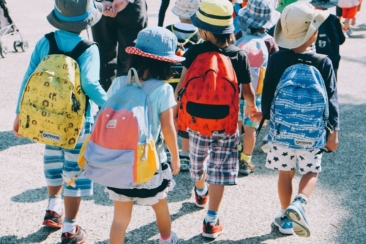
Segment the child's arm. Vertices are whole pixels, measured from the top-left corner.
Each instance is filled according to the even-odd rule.
[[[170,108],[160,114],[160,119],[163,136],[166,144],[170,152],[171,156],[171,164],[173,169],[172,173],[174,174],[178,174],[180,170],[180,163],[178,153],[178,149],[176,133],[173,120],[173,110],[174,109]]]
[[[244,114],[244,118],[245,118],[249,115],[251,115],[257,112],[258,109],[257,109],[255,101],[255,97],[254,90],[250,82],[247,84],[242,84],[242,91],[244,98],[247,103],[247,105]]]

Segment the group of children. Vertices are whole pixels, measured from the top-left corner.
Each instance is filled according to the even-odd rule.
[[[231,1],[217,0],[177,0],[172,12],[180,18],[180,22],[166,28],[158,27],[147,27],[138,34],[135,47],[125,48],[131,56],[129,67],[137,70],[140,82],[150,82],[155,79],[168,80],[172,75],[171,64],[182,66],[180,80],[175,89],[167,83],[155,89],[149,96],[154,120],[151,131],[155,137],[161,131],[169,151],[169,160],[164,151],[160,155],[161,171],[148,182],[125,189],[110,188],[106,189],[114,203],[114,216],[110,234],[110,243],[124,243],[126,231],[130,221],[134,202],[151,206],[156,213],[156,221],[160,234],[159,243],[180,243],[177,235],[171,231],[171,222],[167,199],[168,192],[173,190],[175,184],[172,174],[178,174],[180,170],[189,170],[194,183],[195,204],[199,207],[209,206],[202,225],[202,233],[204,237],[216,238],[225,229],[219,218],[219,210],[226,185],[236,185],[239,172],[248,174],[254,169],[251,160],[256,138],[256,131],[260,121],[271,119],[271,105],[277,87],[285,70],[303,59],[318,69],[324,82],[329,110],[329,126],[333,128],[327,133],[324,143],[315,150],[296,150],[272,143],[268,144],[266,168],[279,170],[278,191],[281,209],[273,221],[281,233],[309,237],[311,232],[304,210],[321,170],[322,150],[335,151],[338,145],[339,115],[336,80],[336,73],[340,59],[339,46],[345,38],[333,32],[331,42],[335,50],[334,57],[317,54],[314,46],[319,40],[318,29],[327,22],[336,29],[340,26],[326,10],[332,1],[312,1],[313,7],[309,2],[281,0],[277,9],[282,15],[276,11],[272,0],[251,0],[238,12],[240,31],[234,35],[233,8]],[[193,130],[181,131],[182,149],[178,149],[176,128],[180,103],[177,98],[187,75],[193,68],[197,56],[214,52],[227,56],[236,75],[237,85],[234,89],[240,90],[240,104],[236,112],[238,128],[232,133],[216,133],[205,135]],[[93,183],[87,178],[81,176],[75,182],[75,186],[68,186],[63,179],[73,177],[79,170],[76,160],[85,136],[91,133],[94,120],[89,107],[85,124],[75,149],[71,150],[46,145],[44,160],[44,170],[48,188],[49,202],[43,224],[50,227],[62,228],[62,243],[84,243],[87,238],[86,232],[77,224],[76,219],[82,196],[92,195]],[[71,52],[82,38],[81,31],[98,22],[103,12],[102,4],[90,0],[64,0],[55,2],[55,8],[46,19],[59,30],[55,31],[55,37],[58,48],[63,52]],[[81,87],[85,94],[100,107],[115,92],[114,83],[106,95],[99,83],[99,62],[97,45],[91,45],[77,60],[80,67]],[[45,37],[37,43],[21,87],[13,130],[19,138],[19,103],[27,82],[41,60],[48,55],[50,44]],[[302,175],[297,195],[293,198],[292,180],[296,171],[296,159]],[[243,44],[255,40],[259,56],[250,48],[242,48]],[[260,57],[259,69],[253,69],[255,61],[251,56]],[[274,39],[266,32],[274,26]],[[245,133],[242,141],[240,131],[243,124]],[[62,188],[64,197],[62,202],[61,194]],[[63,3],[72,1],[71,5]]]

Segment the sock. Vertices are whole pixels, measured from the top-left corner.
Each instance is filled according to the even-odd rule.
[[[206,195],[207,191],[208,191],[208,187],[206,183],[204,187],[205,188],[197,188],[196,186],[196,191],[199,196],[203,196]]]
[[[171,237],[171,235],[170,235],[167,237],[160,236],[160,239],[164,241],[170,241]]]
[[[248,162],[246,163],[251,163],[251,158],[252,158],[251,154],[247,155],[248,154],[241,153],[240,160],[243,161]]]
[[[180,151],[179,154],[179,156],[185,157],[189,157],[189,152]]]
[[[211,223],[214,225],[217,223],[218,217],[218,212],[212,211],[213,210],[208,210],[205,218],[206,222],[210,222]]]
[[[49,195],[49,203],[47,209],[47,210],[51,210],[57,212],[55,213],[61,214],[63,207],[63,202],[61,196],[62,195]]]
[[[76,232],[76,228],[77,222],[76,224],[76,219],[71,220],[66,218],[64,218],[64,220],[62,228],[62,233],[69,232],[74,233]]]
[[[299,200],[301,203],[304,208],[308,202],[308,197],[303,194],[298,194],[295,198],[295,200]]]
[[[283,218],[285,216],[285,212],[286,210],[285,209],[281,209],[278,215],[279,215]]]

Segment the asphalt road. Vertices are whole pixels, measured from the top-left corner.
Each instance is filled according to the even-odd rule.
[[[305,239],[295,236],[282,236],[271,223],[279,208],[276,183],[277,174],[264,167],[265,155],[256,147],[253,159],[256,166],[256,172],[247,177],[240,178],[237,186],[227,188],[219,216],[226,228],[225,233],[214,241],[200,237],[202,220],[205,215],[205,210],[197,209],[193,202],[193,184],[187,173],[182,173],[175,177],[177,184],[176,189],[168,196],[172,218],[172,227],[184,243],[198,244],[203,243],[360,243],[366,243],[366,193],[365,189],[366,179],[366,140],[363,134],[366,130],[365,122],[366,118],[366,45],[365,41],[366,29],[366,6],[361,11],[353,36],[341,47],[342,60],[340,65],[338,86],[341,116],[340,148],[334,153],[325,155],[323,161],[323,171],[320,175],[319,181],[307,207],[307,212],[312,228],[312,237]],[[0,219],[0,243],[59,243],[61,232],[49,230],[41,225],[47,203],[47,192],[43,172],[42,160],[43,146],[24,139],[16,139],[12,132],[15,106],[21,82],[35,44],[44,34],[53,30],[44,17],[53,9],[53,1],[37,0],[28,1],[8,0],[8,6],[11,12],[11,16],[30,46],[29,50],[24,53],[10,52],[5,59],[0,59]],[[89,243],[108,243],[110,227],[113,215],[112,203],[101,186],[96,185],[93,197],[85,198],[80,209],[79,224],[89,233]],[[154,221],[153,211],[147,207],[135,206],[133,217],[127,233],[127,243],[157,243],[159,233]],[[156,25],[160,1],[148,0],[149,10],[149,25]],[[178,21],[170,12],[173,0],[167,13],[166,25]],[[3,40],[10,50],[16,37],[8,37]],[[299,179],[298,173],[293,184],[296,192]]]

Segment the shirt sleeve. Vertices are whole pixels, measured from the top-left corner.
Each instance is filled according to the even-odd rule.
[[[174,96],[174,92],[172,87],[168,84],[165,84],[163,85],[158,97],[158,111],[159,115],[163,112],[170,108],[174,107],[177,104]]]
[[[243,51],[241,51],[237,53],[238,61],[237,63],[233,65],[234,67],[237,78],[239,84],[246,84],[251,83],[252,79],[252,77],[250,71],[250,67],[248,59],[246,55]]]
[[[270,58],[268,64],[265,75],[262,94],[261,108],[263,116],[266,120],[270,119],[270,109],[271,105],[278,82],[275,75],[275,71],[274,62],[272,58]]]
[[[101,86],[99,82],[100,61],[99,56],[99,51],[97,45],[92,45],[79,57],[78,61],[80,69],[81,86],[85,94],[94,102],[101,108],[106,101],[107,97],[106,93]]]
[[[20,90],[16,107],[16,114],[20,114],[20,108],[19,108],[25,87],[30,77],[37,67],[41,61],[47,54],[49,50],[49,43],[45,37],[41,38],[36,45],[34,50],[31,56],[30,62],[27,70],[25,74],[22,82],[20,88]]]
[[[333,128],[334,130],[338,130],[340,129],[339,118],[339,107],[337,89],[335,74],[334,73],[331,60],[329,58],[325,58],[320,64],[321,72],[326,88],[328,97],[329,109],[329,123]]]

